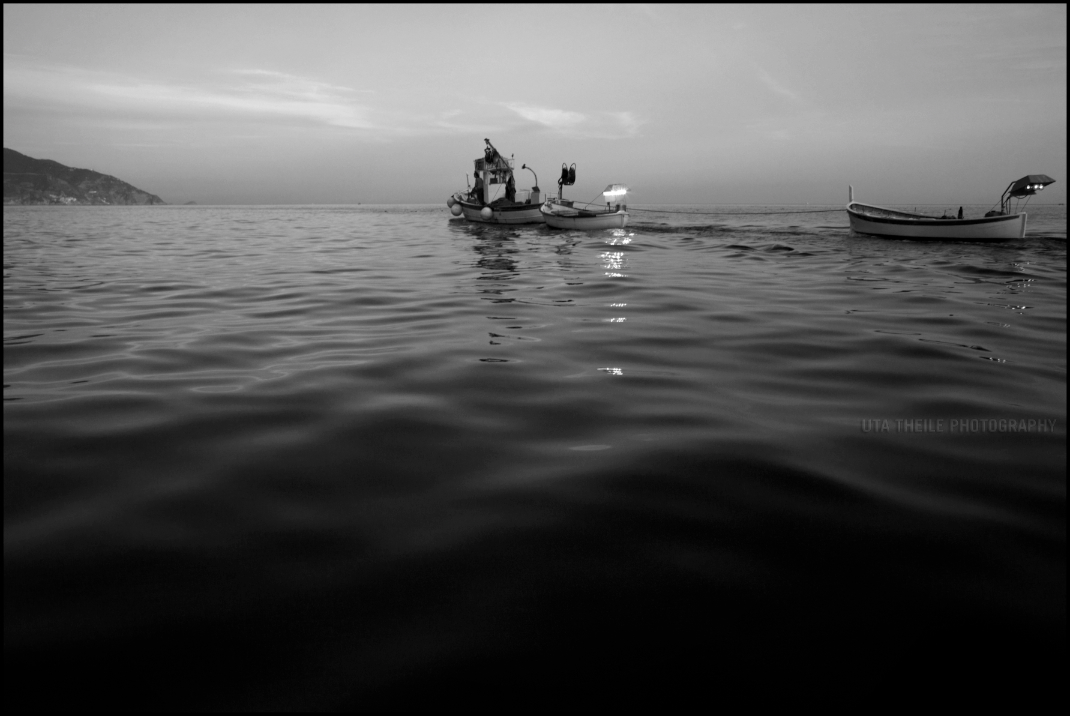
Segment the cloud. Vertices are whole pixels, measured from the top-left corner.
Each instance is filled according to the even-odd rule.
[[[224,72],[199,84],[159,82],[126,75],[68,67],[12,62],[5,56],[4,81],[4,103],[25,106],[66,107],[139,117],[155,117],[172,121],[177,118],[206,120],[241,119],[265,122],[301,122],[353,129],[376,129],[369,108],[354,100],[355,90],[292,75],[261,70],[243,70]]]
[[[757,70],[758,77],[767,87],[775,93],[781,96],[796,102],[802,101],[799,95],[784,86],[773,79],[771,75],[765,70],[759,67]]]
[[[582,112],[521,102],[506,103],[475,99],[476,107],[441,109],[415,105],[408,95],[382,96],[375,92],[331,83],[316,78],[259,68],[228,69],[174,80],[43,63],[21,55],[4,54],[4,113],[72,119],[80,126],[123,132],[137,126],[138,142],[152,143],[190,133],[218,138],[260,136],[273,131],[298,129],[348,132],[365,140],[381,141],[422,136],[472,134],[483,136],[525,123],[566,137],[616,139],[635,137],[645,123],[630,111]]]
[[[502,105],[523,119],[542,128],[572,137],[611,139],[625,138],[635,136],[644,122],[628,111],[616,112],[595,112],[586,114],[574,111],[539,106],[523,103],[506,103]]]
[[[415,111],[392,105],[372,91],[338,85],[299,75],[258,68],[221,70],[202,77],[172,81],[37,62],[23,56],[4,54],[4,110],[25,111],[57,117],[76,115],[81,126],[105,126],[120,130],[135,124],[141,132],[173,133],[178,127],[195,128],[210,125],[215,133],[224,125],[232,127],[236,136],[259,135],[268,127],[348,131],[361,138],[383,141],[404,137],[475,132],[482,135],[501,126],[481,116],[473,123],[458,109],[440,112]]]
[[[413,129],[407,131],[412,134],[474,134],[483,136],[501,131],[503,126],[500,122],[486,121],[486,117],[476,121],[467,121],[463,119],[465,114],[463,110],[457,109],[451,109],[431,116],[415,125]]]
[[[570,130],[586,120],[585,116],[577,112],[535,106],[523,104],[506,104],[505,106],[518,114],[525,119],[551,129],[560,130]]]

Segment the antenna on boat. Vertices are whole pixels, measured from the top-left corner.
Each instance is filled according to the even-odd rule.
[[[849,203],[853,203],[854,200],[853,195],[853,186],[849,185]]]

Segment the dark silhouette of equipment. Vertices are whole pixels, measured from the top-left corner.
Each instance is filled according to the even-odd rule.
[[[570,167],[565,164],[562,164],[562,172],[561,177],[558,182],[559,186],[569,186],[574,185],[576,177],[576,166],[574,162]]]
[[[576,166],[574,162],[570,167],[565,164],[562,164],[562,169],[561,176],[558,181],[559,191],[559,198],[563,198],[562,189],[563,186],[570,186],[574,185],[576,177]]]

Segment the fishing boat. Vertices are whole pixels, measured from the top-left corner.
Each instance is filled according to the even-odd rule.
[[[532,172],[535,177],[535,184],[530,191],[515,191],[514,167],[515,163],[513,156],[507,159],[496,150],[489,139],[485,139],[486,147],[483,157],[474,160],[475,187],[470,186],[467,191],[457,191],[446,202],[453,216],[480,223],[513,225],[518,224],[539,224],[545,222],[540,210],[542,198],[534,170],[524,164],[521,168]]]
[[[628,188],[621,184],[610,184],[602,193],[604,204],[580,203],[564,199],[563,194],[563,187],[573,185],[575,181],[575,164],[568,166],[562,164],[562,176],[558,181],[559,191],[557,197],[551,197],[540,207],[547,226],[560,229],[595,230],[623,228],[627,225],[629,217],[625,202]]]
[[[853,187],[849,187],[849,202],[846,208],[852,230],[857,233],[885,237],[920,239],[994,241],[1024,238],[1028,214],[1017,210],[1021,198],[1029,198],[1056,181],[1045,175],[1028,175],[1011,183],[1000,198],[1000,209],[987,212],[983,217],[965,218],[961,208],[956,216],[933,216],[856,202],[854,198]],[[1016,200],[1014,210],[1010,209],[1012,200]]]

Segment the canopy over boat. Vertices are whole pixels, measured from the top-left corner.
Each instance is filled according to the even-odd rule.
[[[1028,175],[1012,183],[1007,189],[1011,196],[1018,197],[1035,194],[1035,192],[1055,182],[1055,180],[1042,173],[1037,175]]]
[[[1001,207],[1000,211],[1005,213],[1007,203],[1010,198],[1020,198],[1033,195],[1056,181],[1045,175],[1040,174],[1036,175],[1028,175],[1013,182],[1009,185],[1001,197]]]

